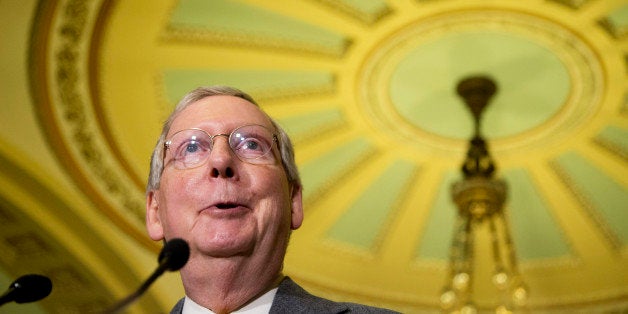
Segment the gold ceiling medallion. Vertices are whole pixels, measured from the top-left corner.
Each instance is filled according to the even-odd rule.
[[[451,92],[441,85],[426,86],[425,82],[435,84],[463,76],[467,76],[482,69],[488,69],[488,73],[494,75],[502,65],[491,59],[482,60],[470,59],[466,47],[453,47],[438,45],[439,41],[460,42],[464,35],[492,37],[495,48],[507,45],[502,39],[515,41],[526,47],[532,47],[556,59],[565,76],[564,97],[552,103],[556,109],[532,124],[501,137],[493,138],[493,149],[498,153],[513,153],[522,149],[535,149],[549,147],[567,139],[584,124],[589,122],[602,104],[602,94],[606,84],[598,52],[593,50],[588,40],[566,25],[560,24],[540,16],[507,9],[495,9],[487,10],[468,9],[439,14],[405,24],[378,40],[366,56],[359,72],[357,88],[357,97],[363,108],[364,118],[368,123],[385,132],[392,140],[407,139],[418,152],[428,150],[445,154],[462,152],[464,134],[457,137],[433,131],[425,123],[417,122],[416,116],[402,111],[399,99],[416,96],[406,103],[416,102],[414,108],[423,107],[431,95],[411,96],[430,91],[441,100],[452,102],[438,105],[455,109],[455,97],[442,97]],[[430,52],[430,56],[440,53],[442,67],[449,66],[438,73],[424,71],[427,65],[419,62],[426,60],[424,51],[437,46],[441,50]],[[416,74],[395,81],[395,76],[409,64],[416,65]],[[509,89],[504,91],[504,96],[513,91]],[[514,58],[511,62],[525,62]],[[540,86],[533,94],[543,90]],[[445,116],[443,120],[452,118]]]
[[[494,178],[496,167],[490,155],[486,141],[482,136],[480,130],[481,114],[498,88],[489,77],[477,76],[464,79],[458,84],[457,92],[464,99],[474,118],[474,134],[470,141],[466,158],[462,166],[463,180],[455,182],[452,186],[452,195],[458,209],[450,255],[449,277],[441,298],[441,306],[446,312],[476,313],[477,309],[472,301],[475,264],[475,241],[480,228],[488,227],[490,238],[494,269],[492,281],[500,296],[495,313],[511,313],[524,307],[527,300],[528,291],[519,273],[509,225],[504,213],[504,206],[508,187],[504,180]]]

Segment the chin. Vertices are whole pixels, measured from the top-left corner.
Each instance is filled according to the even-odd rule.
[[[254,245],[254,241],[230,238],[231,239],[222,239],[216,240],[216,239],[209,241],[207,239],[198,245],[198,251],[202,254],[207,256],[218,257],[226,257],[248,255],[253,251]]]

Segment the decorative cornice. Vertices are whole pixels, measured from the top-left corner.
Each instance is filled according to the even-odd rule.
[[[99,127],[98,119],[91,107],[93,102],[90,93],[88,68],[89,58],[90,33],[103,1],[88,2],[77,0],[69,0],[41,6],[42,11],[37,13],[50,17],[41,20],[33,30],[33,40],[31,44],[31,67],[32,89],[35,100],[36,112],[40,113],[39,119],[52,148],[60,162],[94,202],[96,206],[123,230],[148,248],[156,250],[157,245],[147,237],[143,230],[144,218],[144,194],[132,184],[132,180],[124,176],[125,172],[109,149]]]

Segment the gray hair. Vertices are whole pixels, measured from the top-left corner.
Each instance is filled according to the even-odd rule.
[[[239,97],[248,101],[259,107],[256,101],[249,95],[242,91],[232,87],[224,86],[211,86],[207,87],[199,87],[185,95],[177,105],[164,124],[159,138],[151,156],[150,171],[146,189],[146,193],[159,189],[161,177],[164,167],[164,163],[165,145],[166,137],[170,130],[172,123],[181,112],[190,105],[206,97],[222,95]],[[287,176],[290,186],[296,187],[300,187],[301,183],[294,156],[294,148],[287,134],[274,119],[269,116],[262,110],[270,120],[277,133],[278,139],[278,147],[280,152],[282,165]]]

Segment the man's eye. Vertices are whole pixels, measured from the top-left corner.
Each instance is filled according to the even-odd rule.
[[[256,141],[249,139],[244,143],[243,148],[247,150],[260,150],[260,144]]]
[[[195,140],[190,140],[180,145],[179,148],[177,156],[178,159],[184,158],[188,158],[191,156],[199,154],[206,150],[209,150],[209,147],[201,141]]]
[[[253,138],[248,138],[244,140],[237,146],[236,150],[237,150],[243,153],[264,153],[267,149],[267,145],[265,145],[264,141],[259,139]]]
[[[196,142],[191,142],[186,145],[186,150],[185,148],[186,153],[193,153],[198,151],[199,149],[199,144]]]

